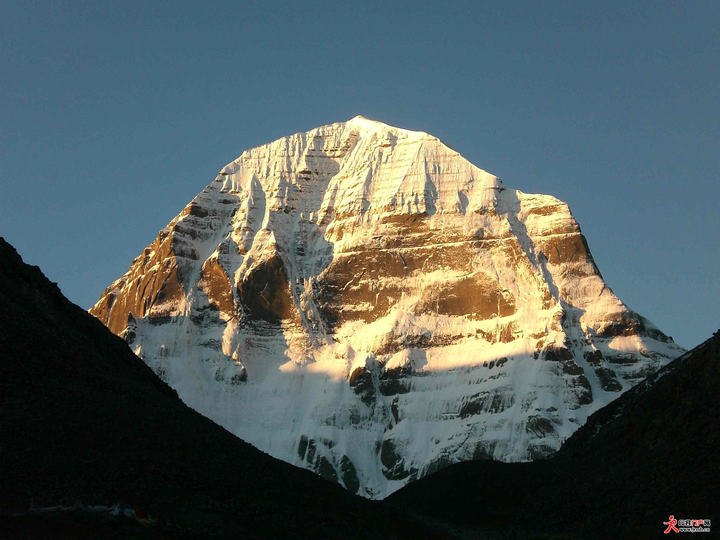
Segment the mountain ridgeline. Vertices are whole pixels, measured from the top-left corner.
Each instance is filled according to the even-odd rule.
[[[0,403],[0,538],[189,538],[400,538],[441,537],[394,509],[357,497],[309,472],[279,461],[252,447],[183,404],[173,389],[163,382],[119,339],[86,311],[68,301],[38,268],[24,264],[15,250],[0,237]],[[121,515],[114,519],[96,508],[123,504],[153,516],[157,523],[144,527]]]
[[[169,384],[186,404],[272,456],[309,469],[365,497],[382,498],[410,482],[453,463],[480,458],[523,462],[552,455],[592,414],[684,352],[648,320],[629,309],[604,282],[579,227],[566,204],[551,196],[528,194],[506,187],[500,179],[478,168],[434,137],[360,118],[299,133],[247,151],[229,165],[164,228],[90,310]]]
[[[718,493],[720,489],[720,377],[720,334],[719,330],[713,337],[668,365],[607,406],[593,414],[552,458],[528,463],[502,463],[479,461],[454,465],[408,486],[389,497],[386,502],[452,528],[462,538],[662,538],[671,514],[677,519],[710,520],[709,530],[717,535]]]

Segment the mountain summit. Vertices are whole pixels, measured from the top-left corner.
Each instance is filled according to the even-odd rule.
[[[382,498],[408,482],[455,462],[479,458],[522,461],[550,455],[594,412],[684,352],[671,339],[620,301],[606,284],[567,205],[552,196],[528,194],[505,187],[501,179],[478,168],[434,137],[358,117],[296,134],[247,151],[229,165],[162,230],[122,277],[110,285],[91,311],[134,350],[190,406],[271,455],[312,470],[364,496]]]

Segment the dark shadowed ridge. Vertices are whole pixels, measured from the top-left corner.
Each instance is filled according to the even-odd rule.
[[[24,264],[13,248],[0,238],[0,487],[0,536],[20,538],[239,538],[293,537],[298,538],[417,538],[436,537],[427,528],[404,516],[403,512],[355,496],[309,472],[269,457],[185,406],[173,391],[99,321],[66,299],[38,268]],[[159,524],[144,527],[126,518],[112,518],[79,510],[38,512],[41,507],[127,504],[156,518]]]
[[[589,418],[588,422],[573,435],[553,458],[546,461],[510,464],[487,461],[474,461],[454,465],[407,486],[389,497],[387,502],[426,518],[452,525],[465,538],[495,538],[494,531],[502,531],[502,537],[538,538],[651,538],[663,536],[670,514],[677,519],[711,519],[711,534],[700,534],[703,538],[715,536],[720,529],[720,415],[720,330],[713,337],[667,366]]]

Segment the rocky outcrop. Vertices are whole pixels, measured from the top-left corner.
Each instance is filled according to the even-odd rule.
[[[592,413],[683,352],[666,335],[619,300],[603,280],[578,225],[566,205],[552,196],[527,194],[506,187],[500,179],[476,167],[434,137],[359,118],[300,133],[248,151],[231,163],[168,225],[119,280],[111,285],[91,311],[116,333],[132,339],[132,347],[189,405],[272,455],[316,471],[367,497],[383,497],[411,480],[452,462],[483,457],[518,462],[552,454]],[[298,453],[303,440],[315,441],[312,459]]]

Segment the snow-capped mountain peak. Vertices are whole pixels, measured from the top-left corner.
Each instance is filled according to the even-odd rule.
[[[625,306],[603,281],[568,205],[548,195],[531,195],[505,187],[499,178],[478,168],[430,134],[400,129],[360,117],[292,135],[246,151],[227,166],[159,235],[132,264],[130,270],[108,288],[91,312],[131,343],[132,348],[194,408],[273,456],[311,469],[361,495],[382,498],[411,480],[455,461],[484,457],[514,461],[549,455],[594,412],[683,351],[648,321]]]

